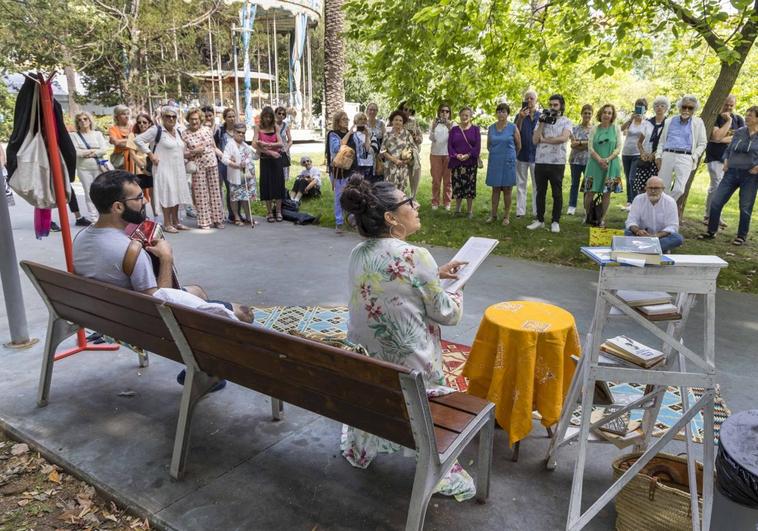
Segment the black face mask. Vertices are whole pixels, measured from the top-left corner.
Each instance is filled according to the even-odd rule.
[[[123,220],[128,223],[139,224],[146,220],[146,208],[144,204],[140,210],[134,210],[130,208],[125,202],[124,204],[124,210],[121,216]]]

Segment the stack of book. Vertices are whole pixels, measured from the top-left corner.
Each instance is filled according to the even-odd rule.
[[[607,340],[601,344],[600,348],[601,352],[611,356],[644,368],[651,368],[661,363],[665,359],[665,355],[660,351],[653,349],[630,338],[627,336],[621,335]]]
[[[677,306],[672,303],[672,296],[665,292],[631,291],[619,290],[616,295],[639,312],[653,320],[664,320],[673,319],[681,317]]]
[[[640,263],[643,265],[647,264],[658,265],[662,265],[662,250],[658,237],[613,236],[610,256],[612,260],[622,263],[629,263],[633,265]]]
[[[611,442],[619,448],[624,448],[636,444],[643,439],[643,434],[640,421],[630,421],[630,414],[628,411],[618,417],[599,426],[592,430],[595,434]],[[591,416],[591,424],[599,421],[604,417],[613,413],[622,407],[621,405],[614,405],[603,409],[597,408],[593,409]]]

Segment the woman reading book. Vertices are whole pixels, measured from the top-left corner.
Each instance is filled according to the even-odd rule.
[[[363,346],[371,357],[406,366],[421,372],[428,393],[437,396],[455,391],[446,386],[443,372],[440,325],[456,325],[462,317],[462,292],[445,292],[440,283],[441,279],[455,278],[463,263],[453,261],[438,267],[428,250],[407,243],[405,239],[420,228],[417,202],[389,182],[372,183],[359,177],[352,177],[340,199],[343,210],[353,215],[358,230],[366,239],[355,247],[350,256],[348,267],[351,295],[349,309],[348,339]],[[341,444],[342,455],[355,467],[366,468],[377,454],[397,451],[400,446],[349,426],[344,426]],[[437,488],[440,493],[467,499],[476,493],[471,477],[457,463]]]

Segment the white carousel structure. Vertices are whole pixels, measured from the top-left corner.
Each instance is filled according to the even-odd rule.
[[[201,99],[214,102],[217,107],[233,106],[249,125],[253,124],[254,118],[264,106],[282,106],[288,109],[293,130],[303,129],[310,130],[314,129],[313,106],[313,85],[311,53],[311,34],[321,20],[322,0],[225,0],[230,4],[240,4],[238,24],[231,28],[231,69],[223,70],[222,55],[228,53],[215,47],[211,36],[209,40],[210,70],[191,74],[201,85]],[[289,37],[289,54],[283,58],[276,45],[276,37],[283,34]],[[287,86],[280,86],[280,69],[284,61],[288,79]]]

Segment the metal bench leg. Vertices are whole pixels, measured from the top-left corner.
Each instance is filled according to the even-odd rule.
[[[197,403],[219,380],[189,366],[186,369],[186,376],[182,396],[170,470],[170,475],[175,479],[180,479],[184,473],[190,445],[190,433],[192,416]]]
[[[147,351],[143,351],[140,353],[138,353],[138,360],[139,368],[147,368],[149,365],[149,354]]]
[[[440,478],[439,469],[432,461],[431,457],[421,450],[417,454],[417,463],[412,493],[406,524],[405,531],[422,531],[428,504],[435,488]]]
[[[51,383],[55,352],[62,341],[75,334],[78,329],[78,327],[62,319],[51,316],[48,323],[48,327],[46,336],[45,349],[42,362],[40,379],[38,389],[37,403],[39,407],[43,407],[47,405]]]
[[[271,397],[272,417],[273,420],[277,421],[281,420],[283,411],[283,403],[281,400]]]
[[[494,429],[494,410],[490,412],[489,418],[479,432],[478,467],[476,482],[476,500],[480,503],[485,503],[489,494],[491,465],[493,449]]]

